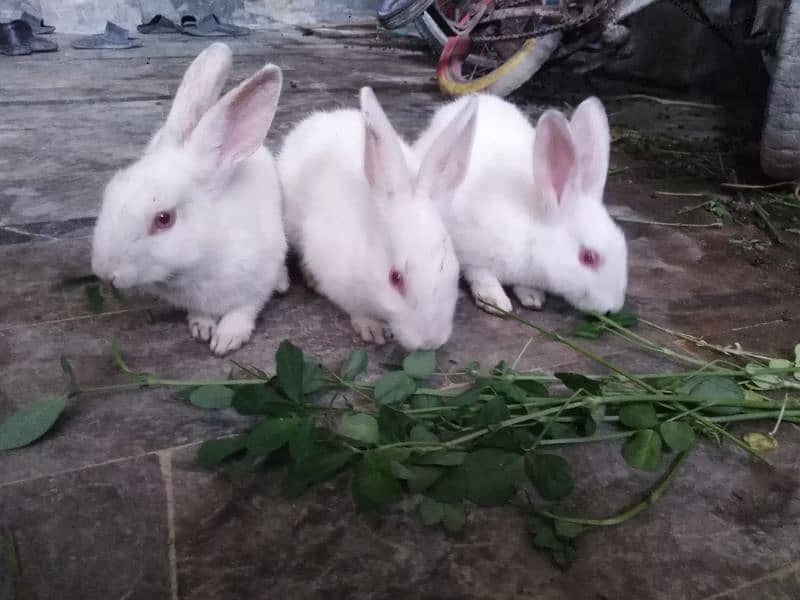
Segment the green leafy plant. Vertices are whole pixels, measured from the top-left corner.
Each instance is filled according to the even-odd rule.
[[[557,566],[566,567],[574,560],[581,535],[594,528],[615,525],[634,517],[664,494],[699,439],[732,442],[760,460],[777,441],[774,435],[748,433],[741,439],[728,429],[730,423],[770,419],[800,423],[800,399],[793,395],[800,386],[800,347],[791,360],[749,353],[738,347],[705,346],[725,357],[708,363],[658,344],[630,329],[639,322],[687,338],[631,315],[592,315],[588,321],[602,334],[616,337],[642,351],[659,353],[685,367],[671,372],[634,374],[584,348],[575,339],[540,327],[509,312],[506,317],[590,359],[606,371],[600,374],[519,372],[504,361],[487,370],[475,362],[439,373],[433,352],[412,352],[397,369],[368,382],[362,378],[369,362],[364,350],[353,350],[336,370],[313,359],[288,341],[280,343],[275,358],[276,374],[237,364],[241,377],[205,381],[163,379],[128,366],[116,344],[112,344],[113,359],[128,382],[99,388],[82,388],[68,360],[61,360],[70,393],[63,398],[30,405],[0,423],[0,449],[18,448],[42,436],[58,418],[68,399],[92,392],[156,386],[174,387],[177,400],[204,410],[234,410],[253,419],[252,427],[238,435],[204,442],[197,453],[200,464],[209,469],[226,469],[239,473],[270,466],[283,470],[282,494],[296,498],[316,484],[347,472],[355,507],[360,511],[385,511],[405,497],[416,498],[423,523],[453,532],[468,525],[470,510],[510,504],[527,515],[532,546],[548,553]],[[581,475],[554,447],[602,442],[619,444],[622,458],[634,469],[656,472],[669,465],[658,483],[630,506],[606,517],[585,517],[559,512],[559,503],[569,497]]]

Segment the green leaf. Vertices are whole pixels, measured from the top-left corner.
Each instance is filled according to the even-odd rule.
[[[626,461],[631,467],[647,471],[656,471],[661,465],[661,450],[662,446],[661,439],[656,431],[648,429],[637,432],[634,436],[627,439],[623,445],[622,450],[623,455]]]
[[[689,380],[678,389],[678,394],[687,394],[695,398],[724,405],[740,405],[744,399],[744,392],[735,379],[730,377],[716,376],[709,376],[705,377],[696,377]]]
[[[479,373],[480,369],[480,363],[477,361],[471,361],[467,366],[465,370],[468,375],[475,376]]]
[[[101,291],[101,286],[98,282],[85,285],[84,290],[86,299],[86,303],[89,310],[94,313],[98,313],[102,312],[104,305],[104,298]]]
[[[420,493],[431,487],[444,473],[444,469],[433,466],[426,466],[412,465],[407,468],[411,473],[414,476],[406,482],[411,493]]]
[[[304,359],[303,382],[302,387],[304,395],[310,395],[332,386],[326,377],[322,364],[318,361],[310,359]]]
[[[501,397],[495,397],[488,400],[481,410],[480,415],[480,424],[484,427],[489,427],[501,422],[509,417],[509,412],[505,402]]]
[[[576,437],[578,434],[575,424],[571,423],[555,422],[551,422],[545,436],[548,439],[568,439]]]
[[[389,466],[391,474],[397,479],[410,480],[414,478],[414,475],[412,471],[400,462],[392,460],[393,461],[389,461]]]
[[[484,387],[483,384],[476,384],[456,396],[448,399],[447,402],[447,406],[464,407],[474,405],[480,398],[480,396]]]
[[[585,529],[583,525],[562,520],[555,520],[553,524],[556,535],[561,538],[573,539],[582,533]]]
[[[345,381],[352,381],[365,370],[368,364],[368,356],[365,350],[360,349],[352,352],[345,361],[342,366],[340,373],[341,379]]]
[[[236,411],[243,415],[283,415],[295,411],[297,407],[281,396],[273,387],[262,384],[250,385],[237,386],[231,404]]]
[[[261,421],[254,426],[247,436],[246,445],[249,452],[256,455],[268,455],[274,451],[284,446],[291,438],[299,424],[298,419],[293,417],[279,417],[277,418],[268,418]]]
[[[516,379],[513,384],[525,391],[527,396],[542,397],[548,397],[549,393],[548,388],[542,383],[538,381],[532,380]]]
[[[18,410],[2,421],[0,421],[0,451],[14,449],[23,447],[38,439],[50,430],[66,407],[66,397],[59,397],[36,402]]]
[[[442,519],[444,505],[429,497],[424,496],[419,506],[419,510],[422,521],[425,525],[430,526],[438,524]]]
[[[426,395],[415,395],[410,398],[410,406],[414,409],[426,409],[438,407],[442,405],[442,403],[439,397]]]
[[[770,373],[763,373],[764,368],[762,365],[755,363],[749,363],[745,365],[745,372],[750,376],[750,380],[755,388],[763,390],[778,389],[782,384],[782,379],[778,375]]]
[[[416,422],[404,413],[396,410],[386,405],[380,405],[378,411],[378,423],[381,443],[392,443],[408,441],[408,431],[413,425]]]
[[[520,455],[492,448],[481,448],[468,454],[461,465],[449,471],[431,488],[430,495],[436,499],[445,502],[458,502],[464,498],[482,506],[497,506],[503,504],[515,491],[523,475],[523,459]]]
[[[596,316],[591,314],[587,314],[582,321],[580,321],[573,331],[572,335],[589,339],[595,339],[599,337],[609,328],[607,324]],[[604,316],[622,327],[631,328],[638,324],[638,317],[632,312],[626,309],[620,311],[615,313],[608,313]]]
[[[748,432],[743,435],[742,438],[746,445],[750,448],[758,452],[766,452],[774,450],[778,447],[778,443],[774,436],[768,433],[754,432]]]
[[[316,442],[314,435],[315,428],[313,418],[306,418],[301,420],[291,432],[288,441],[289,454],[295,462],[299,462],[325,449]]]
[[[561,372],[559,373],[554,373],[555,377],[559,379],[566,387],[575,392],[582,390],[588,394],[593,396],[597,396],[601,395],[601,383],[597,381],[576,373]]]
[[[366,444],[373,445],[378,443],[379,439],[378,421],[371,415],[363,413],[342,415],[339,421],[337,430],[339,435]]]
[[[497,376],[502,377],[508,374],[510,370],[510,368],[506,360],[502,360],[494,366],[491,370],[491,374]]]
[[[402,496],[402,489],[399,483],[392,474],[389,466],[385,460],[379,455],[372,452],[365,452],[356,467],[352,490],[354,498],[359,510],[367,510],[382,509],[400,500]]]
[[[579,322],[577,326],[573,330],[571,335],[588,339],[598,339],[607,328],[603,321],[595,320],[590,320],[586,319]]]
[[[560,500],[567,497],[572,491],[574,487],[574,479],[572,469],[568,461],[559,455],[553,454],[542,454],[528,453],[525,458],[525,465],[528,476],[538,493],[546,500]]]
[[[416,390],[417,386],[416,382],[403,371],[396,371],[387,374],[377,381],[374,390],[375,399],[378,404],[397,404],[402,402],[409,398]]]
[[[568,536],[560,536],[554,526],[550,521],[538,518],[530,519],[528,525],[528,530],[531,536],[533,545],[537,548],[547,553],[550,557],[553,563],[560,569],[566,569],[574,562],[576,555],[576,551],[573,539]]]
[[[412,455],[412,451],[410,448],[398,447],[381,447],[374,450],[373,452],[381,456],[387,463],[396,462],[403,463]]]
[[[412,428],[409,435],[409,441],[414,442],[437,444],[439,443],[439,438],[432,432],[430,430],[427,425],[419,423]]]
[[[530,519],[528,526],[528,530],[532,537],[533,545],[539,549],[550,550],[561,548],[564,542],[558,538],[553,525],[550,521],[543,519]]]
[[[426,465],[453,466],[462,464],[467,454],[466,452],[458,451],[436,450],[438,451],[429,452],[422,455],[415,461],[417,464]]]
[[[632,328],[638,324],[638,317],[631,311],[624,308],[615,313],[607,313],[605,316],[613,321],[619,326],[627,328]]]
[[[73,367],[67,358],[63,354],[60,358],[60,363],[62,370],[67,378],[68,382],[68,390],[71,395],[80,391],[80,389]]]
[[[690,425],[682,421],[668,421],[663,423],[659,426],[659,430],[664,441],[672,450],[680,452],[687,450],[695,442],[695,433]]]
[[[305,362],[302,351],[287,340],[283,340],[280,344],[276,354],[276,373],[279,386],[289,399],[297,403],[301,403],[303,399],[303,385],[304,379],[303,374]]]
[[[319,452],[305,457],[298,461],[290,467],[284,480],[282,488],[283,496],[290,499],[298,497],[310,487],[315,484],[328,480],[342,470],[349,462],[354,455],[348,450],[329,447],[321,447]]]
[[[492,389],[499,395],[514,403],[521,403],[526,401],[527,397],[526,391],[522,388],[509,381],[497,381],[492,383]]]
[[[419,380],[424,380],[431,376],[436,366],[435,351],[415,351],[406,356],[402,363],[403,369],[409,376]]]
[[[227,459],[242,451],[246,448],[246,435],[240,435],[234,437],[210,440],[203,442],[198,451],[198,458],[199,462],[204,468],[211,469],[217,466]]]
[[[649,429],[658,426],[658,420],[656,412],[652,404],[648,403],[631,403],[623,405],[619,412],[619,417],[622,424],[631,429]]]
[[[205,409],[222,409],[230,407],[235,393],[232,389],[221,385],[208,385],[195,388],[189,395],[189,402],[194,406]]]
[[[444,503],[442,506],[442,514],[441,521],[446,530],[450,532],[455,532],[460,530],[466,525],[466,514],[462,504],[456,504]]]
[[[589,437],[594,435],[599,425],[603,422],[606,406],[598,403],[581,411],[581,420],[577,422],[578,431],[582,436]]]

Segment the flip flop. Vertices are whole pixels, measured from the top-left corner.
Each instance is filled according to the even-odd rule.
[[[169,19],[160,14],[156,14],[148,23],[138,25],[137,30],[141,33],[146,34],[169,33],[182,33],[182,28]]]
[[[46,26],[43,19],[26,11],[24,11],[19,19],[30,25],[34,35],[39,35],[50,34],[54,32],[56,28],[53,26]]]
[[[90,35],[73,41],[71,45],[76,49],[126,49],[140,47],[144,44],[137,39],[129,35],[127,30],[109,21],[106,25],[104,33]]]
[[[8,23],[0,23],[0,54],[12,56],[28,55],[32,53],[57,51],[58,47],[56,43],[34,36],[33,31],[30,25],[24,21],[20,20],[15,20]]]
[[[217,16],[213,13],[208,15],[198,22],[196,18],[192,15],[185,15],[181,20],[181,25],[182,33],[189,35],[201,37],[244,36],[251,32],[248,28],[221,22]]]

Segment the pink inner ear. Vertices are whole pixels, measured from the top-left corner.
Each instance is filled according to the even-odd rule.
[[[575,162],[575,155],[574,148],[567,132],[555,127],[549,133],[546,154],[551,183],[556,195],[557,200],[560,204],[568,181]]]

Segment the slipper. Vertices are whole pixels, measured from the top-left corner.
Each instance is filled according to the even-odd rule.
[[[127,30],[109,21],[106,25],[104,33],[90,35],[73,41],[71,45],[76,49],[126,49],[144,46],[142,42],[131,36]]]
[[[34,35],[39,35],[50,34],[54,32],[56,28],[53,26],[48,26],[44,24],[44,19],[24,11],[19,19],[30,25]]]
[[[181,20],[181,28],[183,33],[194,36],[205,37],[240,36],[248,35],[251,31],[247,28],[221,22],[217,16],[213,13],[208,15],[198,22],[195,16],[189,15],[185,15]]]
[[[160,14],[156,14],[148,23],[138,25],[137,30],[141,33],[145,34],[168,33],[181,33],[182,31],[181,27],[175,24],[174,22]]]
[[[0,54],[12,56],[27,55],[36,52],[50,52],[55,51],[59,48],[56,43],[34,36],[33,31],[30,25],[24,21],[20,20],[15,20],[8,23],[0,23]]]

